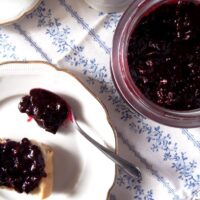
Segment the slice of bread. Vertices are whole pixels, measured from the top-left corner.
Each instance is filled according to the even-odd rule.
[[[34,192],[33,190],[33,193],[37,193],[37,195],[39,195],[42,200],[47,198],[52,193],[53,185],[53,151],[50,146],[47,145],[42,143],[39,143],[35,141],[31,141],[31,142],[39,147],[40,147],[41,151],[42,151],[45,162],[45,171],[47,175],[46,177],[42,178],[41,182],[40,183],[39,188],[36,188]]]
[[[46,145],[47,144],[40,143],[34,140],[30,140],[32,144],[33,144],[39,147],[43,155],[43,156],[45,163],[45,171],[47,175],[47,176],[42,178],[38,187],[36,188],[31,192],[27,195],[35,195],[39,198],[36,199],[39,199],[43,200],[47,198],[47,197],[51,195],[53,187],[53,151],[50,146]],[[5,139],[0,139],[0,143],[6,142],[5,141]],[[6,187],[0,187],[2,188],[9,189]]]

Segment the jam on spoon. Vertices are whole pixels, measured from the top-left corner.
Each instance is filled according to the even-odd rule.
[[[45,164],[43,156],[41,151],[39,147],[32,144],[26,137],[20,141],[22,142],[17,142],[9,140],[1,141],[0,144],[0,186],[5,186],[16,190],[17,192],[22,193],[22,192],[29,193],[36,188],[37,188],[42,178],[47,176],[45,170]]]
[[[130,73],[136,85],[144,95],[146,97],[153,102],[163,107],[174,110],[190,110],[200,108],[200,29],[200,25],[199,21],[200,17],[200,4],[196,4],[190,1],[178,0],[174,0],[153,9],[148,13],[143,16],[134,29],[129,40],[128,53],[128,62]]]
[[[40,88],[38,89],[31,89],[29,96],[24,96],[21,101],[19,105],[19,110],[26,113],[34,118],[38,124],[44,128],[48,131],[55,133],[64,120],[68,120],[72,122],[75,128],[89,141],[116,164],[121,167],[129,174],[137,178],[137,179],[141,179],[141,173],[139,169],[131,163],[117,155],[117,154],[100,144],[88,135],[79,125],[76,119],[72,109],[62,98],[52,92]],[[58,110],[55,108],[59,108]]]
[[[45,130],[54,134],[56,133],[58,129],[63,123],[66,119],[69,113],[67,104],[66,103],[63,99],[54,93],[44,89],[39,88],[35,88],[31,90],[30,91],[30,95],[27,95],[22,98],[19,104],[19,108],[20,112],[24,113],[28,113],[26,114],[31,117],[36,121],[38,125],[45,129]]]

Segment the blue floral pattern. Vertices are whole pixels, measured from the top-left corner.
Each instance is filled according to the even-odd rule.
[[[106,30],[111,29],[114,33],[115,28],[116,28],[120,18],[121,18],[122,14],[120,13],[111,13],[107,15],[104,21],[104,24],[103,25]]]
[[[9,37],[6,33],[5,34],[1,28],[0,29],[0,58],[3,60],[11,59],[12,60],[18,60],[18,58],[16,54],[16,46],[9,41]]]
[[[137,152],[134,146],[130,144],[130,142],[124,137],[122,133],[119,133],[118,136],[122,141],[136,157],[145,165],[146,169],[147,169],[151,172],[153,176],[155,176],[158,181],[158,182],[162,183],[163,187],[167,189],[168,193],[172,195],[173,196],[173,200],[181,200],[181,198],[177,195],[175,191],[170,184],[170,183],[165,180],[165,178],[164,178],[154,169],[152,167],[148,162],[148,161],[143,158],[140,154],[141,153]]]
[[[78,46],[74,44],[74,39],[68,38],[67,35],[69,35],[71,30],[68,26],[62,26],[62,25],[59,21],[59,19],[53,17],[52,13],[51,15],[51,10],[46,10],[45,8],[45,4],[43,1],[40,6],[35,12],[28,16],[28,18],[33,18],[34,16],[37,17],[38,21],[37,27],[45,27],[46,29],[46,33],[52,41],[52,45],[53,45],[57,48],[57,52],[60,53],[67,52],[71,51],[71,53],[65,56],[65,61],[69,63],[72,66],[78,67],[83,67],[83,73],[88,77],[86,81],[90,84],[94,84],[94,80],[96,79],[101,81],[105,79],[107,77],[106,70],[105,66],[100,66],[96,63],[96,59],[89,59],[82,55],[84,48],[83,46]],[[88,75],[92,74],[92,76]]]
[[[141,184],[141,180],[136,180],[130,176],[121,169],[119,169],[119,177],[117,179],[117,183],[119,186],[123,186],[127,189],[129,190],[133,190],[134,192],[134,194],[133,199],[138,200],[154,200],[153,193],[152,189],[145,192]]]
[[[149,144],[151,144],[150,149],[154,152],[158,152],[163,154],[163,160],[166,161],[170,161],[171,163],[171,168],[172,168],[177,172],[178,176],[178,178],[185,182],[185,188],[193,190],[196,190],[200,185],[200,172],[199,174],[195,174],[195,169],[197,169],[197,162],[194,160],[190,160],[187,155],[187,152],[182,152],[178,150],[178,146],[177,143],[172,141],[170,134],[165,135],[161,129],[160,130],[160,126],[154,127],[153,127],[148,124],[143,122],[141,125],[140,130],[139,128],[137,132],[134,133],[142,134],[142,133],[146,134],[146,138]]]
[[[62,27],[61,24],[57,18],[52,18],[52,14],[50,9],[48,10],[46,10],[45,6],[45,2],[42,2],[38,9],[34,12],[26,17],[28,18],[32,18],[35,16],[37,17],[38,21],[37,26],[40,27],[46,27],[46,33],[50,38],[52,41],[52,45],[56,46],[57,48],[57,52],[59,53],[68,52],[72,49],[74,49],[78,51],[80,50],[81,51],[83,47],[79,47],[74,45],[74,41],[72,40],[68,40],[67,35],[71,34],[70,33],[70,28],[67,26]]]

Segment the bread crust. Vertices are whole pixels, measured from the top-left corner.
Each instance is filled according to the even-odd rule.
[[[42,151],[45,162],[45,171],[47,175],[46,177],[43,177],[40,183],[39,188],[39,192],[42,200],[47,198],[52,193],[53,185],[53,150],[48,145],[44,144],[40,144],[36,143],[36,145],[40,147],[41,151]]]
[[[45,163],[45,169],[44,169],[47,175],[46,177],[42,177],[42,178],[38,187],[36,188],[31,192],[27,195],[31,194],[39,196],[39,199],[43,200],[50,196],[52,192],[53,186],[53,152],[52,148],[48,145],[41,143],[38,142],[34,140],[30,140],[32,144],[33,144],[39,147],[42,153]],[[0,143],[2,143],[6,142],[6,139],[0,139]],[[0,187],[0,188],[9,189],[11,189],[3,186]]]

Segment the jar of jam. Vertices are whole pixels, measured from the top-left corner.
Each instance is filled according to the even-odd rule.
[[[126,11],[122,17],[115,32],[113,43],[113,47],[111,59],[111,69],[114,82],[121,95],[130,106],[138,112],[147,117],[160,123],[175,127],[191,128],[200,126],[200,25],[199,21],[200,17],[200,0],[136,0]]]

